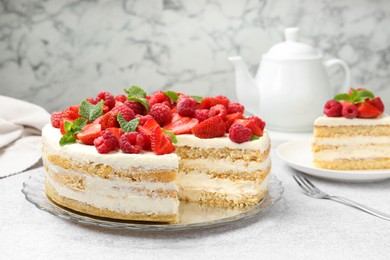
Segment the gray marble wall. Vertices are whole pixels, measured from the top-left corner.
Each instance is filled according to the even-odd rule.
[[[315,46],[324,53],[325,58],[337,57],[345,60],[351,66],[353,86],[373,89],[386,100],[387,112],[390,108],[390,0],[272,0],[126,0],[65,1],[59,0],[0,0],[0,94],[27,100],[40,105],[51,111],[79,102],[83,97],[92,96],[103,89],[118,94],[124,88],[136,83],[149,91],[160,89],[172,89],[199,95],[224,94],[235,100],[233,68],[226,58],[232,55],[242,55],[254,72],[262,55],[274,44],[283,40],[283,28],[293,26],[301,27],[302,41]],[[332,82],[336,85],[340,83],[342,75],[336,70],[331,72]]]

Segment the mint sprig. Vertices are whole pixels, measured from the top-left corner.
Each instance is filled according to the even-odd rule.
[[[128,89],[124,89],[124,90],[128,95],[128,100],[133,101],[135,101],[143,105],[148,113],[149,109],[150,111],[150,107],[149,103],[146,98],[147,94],[143,89],[138,86],[134,85],[132,87]]]
[[[87,119],[88,121],[92,122],[96,120],[99,117],[103,115],[103,106],[104,102],[102,99],[100,102],[95,105],[94,105],[89,102],[85,100],[81,102],[78,113],[83,117]]]
[[[203,97],[194,95],[190,96],[190,97],[195,99],[197,102],[198,103],[200,103],[203,99]]]
[[[174,102],[176,103],[178,101],[179,97],[177,93],[173,91],[167,91],[163,92],[163,93]]]
[[[135,118],[129,122],[125,120],[121,114],[122,113],[118,113],[117,117],[118,123],[119,121],[120,126],[124,132],[132,132],[136,131],[136,129],[140,121],[140,119],[139,118]]]
[[[251,141],[258,140],[260,137],[256,135],[252,135],[251,140]]]
[[[347,101],[347,102],[355,104],[364,102],[366,99],[370,99],[375,97],[373,93],[365,89],[358,90],[354,89],[351,89],[350,94],[349,93],[345,93],[337,94],[333,99],[340,102],[341,101]]]
[[[172,142],[173,143],[177,143],[178,141],[175,134],[172,132],[163,128],[162,127],[163,132],[171,136]]]
[[[77,118],[71,123],[67,121],[64,122],[64,129],[66,133],[62,136],[59,142],[60,146],[63,146],[69,144],[75,143],[76,141],[75,137],[77,133],[79,133],[82,129],[87,123],[87,119],[83,118]]]

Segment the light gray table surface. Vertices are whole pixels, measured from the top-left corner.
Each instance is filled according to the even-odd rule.
[[[0,259],[211,259],[390,259],[390,222],[369,215],[352,208],[328,200],[316,200],[303,195],[300,189],[291,176],[292,171],[277,155],[273,148],[271,154],[273,162],[272,173],[282,181],[285,190],[281,200],[267,212],[251,220],[221,227],[187,231],[158,233],[137,231],[115,230],[88,226],[67,221],[40,210],[26,200],[21,191],[23,182],[27,180],[32,172],[26,172],[0,180]],[[390,180],[371,183],[342,183],[310,178],[321,188],[329,193],[346,197],[381,210],[390,213]]]

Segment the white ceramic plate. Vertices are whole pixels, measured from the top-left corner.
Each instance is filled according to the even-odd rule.
[[[381,180],[385,179],[390,178],[390,169],[382,170],[359,170],[353,171],[329,170],[317,168],[312,164],[313,159],[311,152],[311,139],[307,140],[299,140],[287,142],[280,145],[277,149],[277,153],[279,157],[287,163],[290,167],[308,174],[317,177],[339,181],[345,181],[364,182]]]

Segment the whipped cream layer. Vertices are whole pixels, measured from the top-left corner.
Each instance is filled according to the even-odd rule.
[[[53,165],[47,162],[50,173],[45,175],[46,179],[53,188],[60,196],[88,204],[97,208],[110,210],[115,212],[130,213],[142,213],[175,214],[178,212],[179,202],[176,198],[152,196],[152,197],[147,196],[147,192],[151,190],[158,190],[177,191],[177,185],[173,182],[168,183],[144,182],[131,182],[120,179],[105,179],[95,175],[86,174],[70,171]],[[50,174],[57,174],[72,176],[72,175],[84,180],[84,184],[85,190],[81,191],[72,189],[53,179]]]
[[[367,119],[359,118],[349,119],[342,117],[335,117],[321,116],[316,119],[314,123],[315,126],[331,126],[329,127],[336,126],[364,126],[385,125],[390,125],[390,117],[387,113],[382,113],[382,115],[376,118],[371,119]]]
[[[216,148],[227,148],[245,150],[259,150],[263,152],[267,150],[270,144],[270,139],[267,131],[264,131],[263,136],[256,140],[246,142],[239,144],[231,141],[227,136],[209,139],[201,139],[195,136],[190,134],[178,135],[176,136],[178,141],[174,146],[185,146],[201,148],[207,149]]]
[[[350,145],[352,144],[356,146],[359,145],[369,145],[374,144],[385,145],[389,145],[390,147],[390,137],[382,136],[355,136],[351,137],[347,137],[327,138],[318,138],[314,139],[314,145],[335,146]]]
[[[229,159],[182,159],[180,162],[181,165],[196,168],[199,173],[205,173],[209,171],[220,172],[226,172],[230,171],[237,172],[251,172],[268,169],[271,165],[271,158],[268,156],[263,162],[251,161],[237,160],[233,161]]]
[[[269,174],[260,184],[252,181],[233,181],[226,179],[212,178],[212,176],[207,174],[200,173],[197,171],[193,171],[186,174],[180,173],[178,175],[178,181],[179,189],[184,191],[188,189],[193,190],[205,190],[209,192],[215,192],[233,197],[250,196],[258,194],[266,190],[268,185],[269,179]]]
[[[337,149],[332,149],[322,150],[313,154],[314,159],[320,161],[328,161],[348,159],[360,159],[383,158],[390,158],[390,146],[386,145],[374,145],[365,147],[363,146],[353,145],[355,146],[348,146],[344,147],[344,146],[337,147]]]
[[[100,164],[109,165],[114,168],[121,169],[125,169],[131,167],[138,167],[146,169],[178,169],[178,156],[174,154],[157,155],[151,152],[147,152],[145,151],[139,154],[127,154],[120,151],[116,151],[105,154],[99,154],[93,145],[86,145],[78,143],[67,145],[60,147],[59,142],[61,135],[60,130],[51,126],[51,124],[47,124],[42,131],[42,141],[48,153],[54,154],[80,162],[91,162],[94,164]]]

